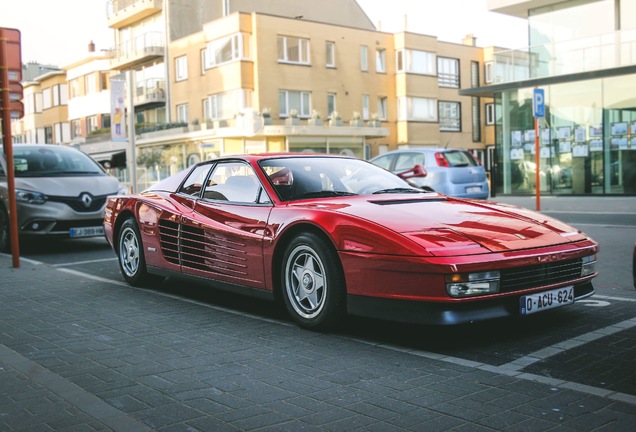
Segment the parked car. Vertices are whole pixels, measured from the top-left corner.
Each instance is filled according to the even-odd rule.
[[[284,302],[291,317],[301,326],[314,329],[332,328],[346,313],[405,322],[448,325],[504,317],[516,317],[567,305],[593,294],[597,243],[581,232],[543,214],[494,202],[460,199],[415,188],[393,174],[369,162],[346,156],[307,154],[266,154],[223,157],[196,165],[162,181],[140,194],[108,198],[104,220],[106,237],[116,253],[123,278],[133,286],[152,285],[158,276],[174,276],[208,282],[214,287]]]
[[[126,192],[117,179],[107,174],[99,164],[82,152],[74,148],[59,145],[33,144],[14,144],[13,152],[18,233],[20,237],[60,237],[75,238],[93,236],[103,236],[103,216],[107,196]],[[7,184],[7,166],[4,154],[0,154],[0,251],[10,251],[9,222],[8,214],[9,200]]]
[[[632,269],[633,275],[633,282],[635,289],[636,287],[636,243],[634,244],[633,257]]]
[[[485,169],[467,150],[459,149],[429,148],[412,148],[391,151],[378,156],[369,161],[396,174],[403,172],[417,166],[423,166],[427,175],[413,178],[409,181],[420,187],[454,197],[484,199],[489,197],[489,188]]]

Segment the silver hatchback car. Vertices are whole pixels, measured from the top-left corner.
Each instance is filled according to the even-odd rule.
[[[482,199],[487,199],[489,195],[489,187],[484,167],[466,150],[462,149],[428,148],[412,148],[391,151],[378,156],[369,161],[396,174],[422,167],[425,175],[411,176],[408,181],[420,187],[454,197]]]
[[[103,236],[103,217],[107,196],[126,192],[117,179],[107,174],[100,165],[84,153],[74,148],[57,145],[36,144],[14,144],[13,150],[18,227],[19,237],[36,236],[51,236],[73,238]],[[0,251],[9,251],[9,220],[8,216],[9,202],[7,183],[7,168],[5,155],[0,152]]]

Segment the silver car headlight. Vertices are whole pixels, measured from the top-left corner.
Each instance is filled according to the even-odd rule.
[[[489,271],[483,272],[460,274],[454,274],[446,276],[446,289],[448,294],[452,297],[458,298],[499,293],[500,271]]]
[[[591,255],[582,258],[582,264],[581,275],[582,277],[590,275],[596,272],[596,268],[595,268],[597,260],[596,259],[596,255]]]
[[[36,192],[16,189],[16,201],[21,202],[32,204],[38,204],[40,205],[46,203],[47,199],[46,195]]]

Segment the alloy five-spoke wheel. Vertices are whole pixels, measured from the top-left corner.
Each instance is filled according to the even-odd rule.
[[[123,276],[127,282],[134,286],[139,286],[144,284],[148,279],[141,237],[138,227],[134,219],[130,218],[123,223],[120,230],[118,238],[118,259],[121,271]]]
[[[344,310],[345,298],[344,278],[342,276],[341,268],[335,253],[330,246],[319,236],[309,233],[304,233],[294,238],[287,247],[284,257],[282,278],[285,304],[292,318],[303,327],[315,329],[325,329],[333,326],[342,315]]]

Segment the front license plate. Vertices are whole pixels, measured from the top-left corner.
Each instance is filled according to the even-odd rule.
[[[527,315],[562,306],[574,303],[574,287],[571,286],[561,288],[530,295],[520,297],[520,313],[523,315]]]
[[[72,238],[87,237],[100,236],[104,235],[104,229],[101,225],[97,227],[90,227],[70,228],[70,237]]]
[[[467,193],[474,193],[481,192],[482,190],[481,186],[474,186],[470,187],[467,187],[466,190]]]

